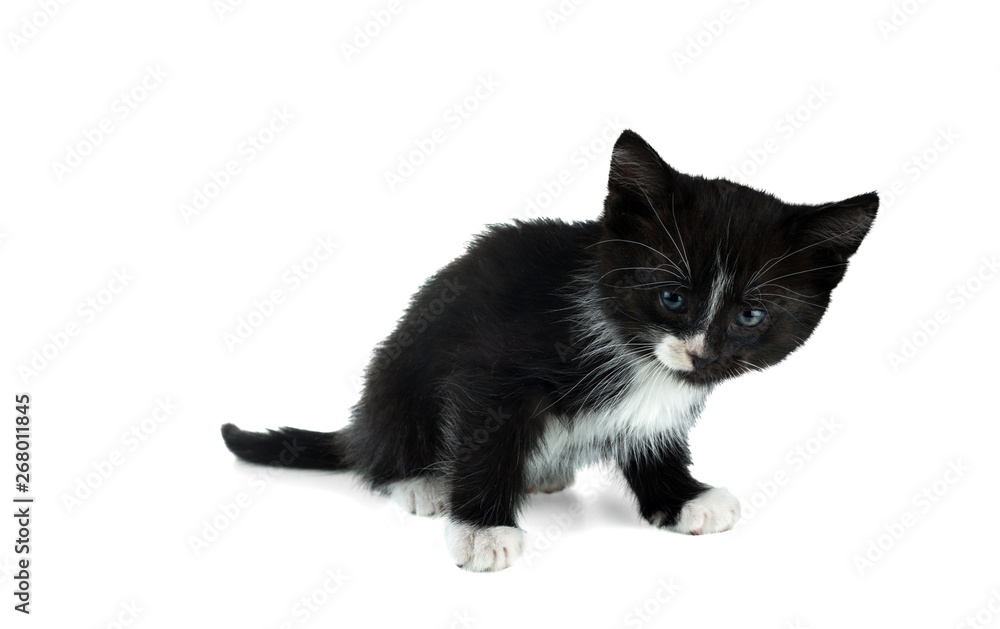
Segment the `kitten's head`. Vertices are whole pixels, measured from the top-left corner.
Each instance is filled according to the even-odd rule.
[[[807,339],[824,314],[832,291],[844,276],[847,262],[871,227],[879,203],[874,192],[839,202],[815,206],[786,204],[769,194],[724,180],[685,175],[673,170],[636,133],[624,131],[614,148],[600,244],[600,304],[632,349],[656,359],[690,384],[711,384],[750,370],[762,369],[779,362]]]

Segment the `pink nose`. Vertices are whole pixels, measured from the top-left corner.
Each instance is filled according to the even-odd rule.
[[[695,369],[702,369],[716,360],[717,354],[711,351],[707,345],[704,333],[700,333],[686,340],[685,344],[687,352]]]

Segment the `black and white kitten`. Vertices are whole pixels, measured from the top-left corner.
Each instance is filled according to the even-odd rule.
[[[685,175],[673,170],[637,134],[625,130],[614,147],[604,211],[599,220],[568,224],[556,219],[493,226],[473,241],[466,253],[439,271],[416,293],[394,332],[378,346],[365,374],[364,390],[346,429],[323,433],[291,428],[253,434],[226,423],[221,430],[228,448],[239,457],[255,463],[358,472],[373,487],[418,515],[444,514],[448,547],[458,566],[477,572],[509,567],[523,550],[523,531],[517,527],[517,513],[531,491],[556,491],[573,483],[575,469],[607,458],[616,462],[637,498],[640,515],[657,526],[695,535],[729,530],[740,519],[739,501],[728,491],[703,484],[691,477],[687,434],[717,382],[778,363],[807,339],[823,316],[832,292],[874,219],[879,201],[875,192],[820,206],[787,204],[769,194],[724,180]]]

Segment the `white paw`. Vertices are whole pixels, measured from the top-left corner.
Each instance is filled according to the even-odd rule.
[[[725,488],[711,488],[684,504],[677,523],[669,528],[677,532],[695,535],[723,532],[729,530],[739,521],[741,510],[739,500]]]
[[[473,572],[497,571],[507,568],[522,554],[524,541],[523,531],[515,527],[492,527],[482,528],[462,523],[450,522],[446,525],[445,534],[450,555],[459,567]]]
[[[391,484],[389,496],[395,502],[404,510],[412,514],[424,516],[431,516],[441,513],[445,510],[445,494],[443,485],[439,480],[428,477],[419,477]]]

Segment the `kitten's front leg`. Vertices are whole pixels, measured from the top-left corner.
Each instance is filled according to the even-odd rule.
[[[465,415],[452,426],[452,435],[461,445],[453,450],[446,477],[449,485],[448,521],[445,531],[449,552],[457,565],[464,569],[477,572],[496,571],[509,567],[523,553],[524,533],[516,524],[517,513],[526,493],[524,472],[527,432],[523,418],[512,405],[492,404],[482,418],[465,406]]]
[[[689,472],[690,456],[686,442],[674,442],[668,447],[657,447],[620,459],[619,464],[626,479],[637,497],[641,515],[654,525],[687,534],[698,535],[727,531],[737,523],[740,517],[740,502],[728,490],[709,486],[694,479]]]

